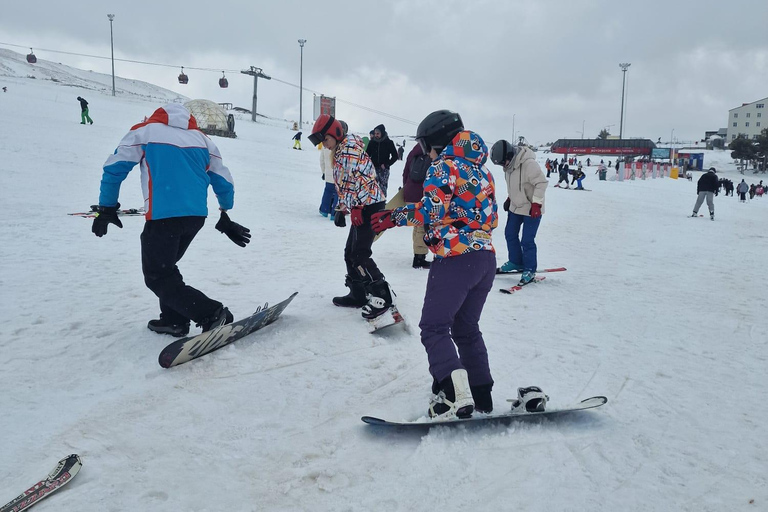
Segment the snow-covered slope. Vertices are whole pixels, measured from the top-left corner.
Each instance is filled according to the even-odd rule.
[[[0,82],[12,89],[16,83],[22,86],[32,79],[48,81],[63,87],[72,87],[75,95],[85,96],[94,92],[107,93],[111,94],[112,88],[112,76],[91,71],[86,71],[38,58],[36,64],[29,64],[26,60],[26,56],[10,50],[0,48]],[[186,101],[187,98],[174,92],[140,80],[126,79],[115,76],[115,91],[117,96],[135,98],[161,102]]]
[[[358,418],[367,414],[403,420],[426,412],[431,382],[417,326],[428,273],[411,269],[411,230],[402,228],[388,232],[374,246],[374,256],[393,287],[412,330],[370,335],[358,312],[332,307],[331,297],[345,292],[342,253],[347,233],[316,213],[323,188],[316,150],[292,151],[289,129],[237,121],[238,139],[215,139],[237,183],[232,219],[251,228],[254,239],[246,249],[237,247],[207,223],[179,265],[186,280],[243,317],[265,301],[276,303],[295,291],[300,293],[277,323],[212,355],[168,371],[157,366],[157,354],[170,339],[146,330],[146,322],[158,314],[157,300],[142,284],[139,243],[143,219],[132,217],[100,239],[91,234],[91,221],[65,215],[97,202],[101,165],[130,126],[157,108],[157,103],[137,101],[147,90],[123,82],[126,94],[116,98],[88,83],[94,127],[80,125],[76,89],[65,95],[60,83],[16,76],[7,94],[0,93],[0,127],[0,242],[0,503],[8,501],[43,475],[60,457],[76,451],[83,457],[84,469],[68,487],[37,506],[37,510],[254,511],[384,510],[669,511],[765,510],[768,505],[768,408],[765,401],[768,337],[765,330],[768,197],[741,205],[735,198],[716,198],[717,220],[688,218],[695,199],[695,181],[599,182],[587,168],[587,193],[550,188],[538,238],[540,267],[566,266],[569,270],[511,296],[491,292],[481,322],[495,380],[494,397],[501,410],[519,385],[541,385],[557,407],[600,393],[610,398],[606,407],[584,414],[505,425],[433,430],[425,435],[367,428]],[[142,205],[137,169],[123,183],[120,200],[126,208]],[[502,224],[494,234],[499,264],[507,259]],[[498,277],[495,288],[515,283],[512,277]],[[400,165],[393,168],[391,192],[395,192]],[[503,174],[494,168],[503,199]]]

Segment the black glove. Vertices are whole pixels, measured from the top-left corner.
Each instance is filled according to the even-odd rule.
[[[508,197],[503,204],[503,210],[505,211],[509,211],[510,203],[511,203],[511,199]]]
[[[95,211],[97,212],[92,225],[92,232],[98,237],[104,236],[107,232],[107,228],[110,223],[115,224],[118,228],[122,228],[123,226],[117,215],[117,211],[121,204],[117,203],[117,205],[112,207],[104,206],[98,206]]]
[[[215,226],[216,229],[225,234],[236,244],[241,247],[245,247],[250,241],[251,236],[249,229],[230,220],[230,219],[226,212],[222,211],[220,219]]]
[[[345,215],[346,215],[343,211],[339,210],[335,212],[334,221],[335,226],[343,228],[344,227],[346,227]]]

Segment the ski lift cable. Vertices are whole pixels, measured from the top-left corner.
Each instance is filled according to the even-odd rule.
[[[407,124],[416,125],[419,123],[369,107],[338,98],[336,98],[336,101],[373,113],[399,121]],[[38,51],[48,52],[76,56],[94,58],[98,59],[111,60],[111,57],[41,48],[37,48]],[[129,59],[115,58],[115,61],[146,65],[160,67],[165,67],[177,69],[182,66],[176,65],[135,60]],[[190,70],[213,72],[224,72],[236,74],[241,70],[215,68],[211,68],[184,66],[185,69]],[[293,87],[298,88],[301,86],[280,79],[273,76],[271,80]],[[0,46],[7,46],[21,48],[27,48],[29,47],[10,43],[0,42]],[[303,86],[304,90],[320,95],[321,93]]]

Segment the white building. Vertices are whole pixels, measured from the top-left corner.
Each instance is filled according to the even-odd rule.
[[[745,103],[741,106],[729,110],[726,141],[728,143],[733,140],[740,134],[744,134],[751,139],[756,139],[763,129],[768,128],[768,110],[766,106],[768,103],[768,97],[749,103]]]

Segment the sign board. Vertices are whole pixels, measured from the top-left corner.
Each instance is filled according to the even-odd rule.
[[[314,95],[313,115],[313,119],[317,119],[320,115],[327,114],[335,117],[335,97],[327,97],[323,95]]]
[[[653,148],[651,154],[651,159],[670,159],[671,148]]]

